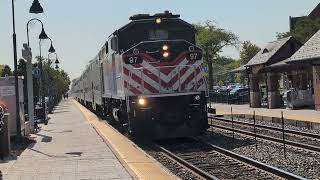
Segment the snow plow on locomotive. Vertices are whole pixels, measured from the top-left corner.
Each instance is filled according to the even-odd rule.
[[[93,109],[99,113],[111,116],[129,130],[128,131],[134,135],[147,137],[155,139],[194,136],[201,134],[207,129],[206,82],[203,73],[202,62],[202,50],[195,45],[195,37],[196,31],[192,25],[180,19],[178,15],[167,12],[152,16],[144,14],[135,15],[130,18],[131,22],[121,28],[113,33],[94,60],[92,60],[86,70],[79,79],[75,80],[73,84],[73,92],[75,97],[86,106]]]

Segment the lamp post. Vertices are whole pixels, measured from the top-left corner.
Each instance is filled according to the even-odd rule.
[[[44,80],[43,65],[42,61],[41,46],[41,40],[42,40],[39,35],[39,47],[40,59],[39,64],[40,62],[40,79],[41,99],[42,108],[43,108],[44,123],[47,124],[46,115],[46,106],[45,99],[44,84],[45,86]],[[47,37],[51,42],[50,48],[49,48],[48,52],[51,53],[55,53],[55,48],[54,50],[53,44],[51,38],[50,39],[47,35]],[[49,57],[49,54],[48,55]]]
[[[34,117],[33,115],[34,111],[33,94],[33,85],[32,80],[33,82],[32,75],[32,62],[33,61],[29,60],[27,62],[28,71],[30,72],[26,72],[29,74],[27,82],[28,82],[28,105],[29,115],[30,125],[33,129],[34,125]],[[27,23],[27,42],[28,48],[30,48],[29,31],[29,24],[34,21],[40,22],[41,24],[41,33],[40,33],[38,38],[41,40],[42,39],[47,39],[49,38],[46,33],[45,34],[44,27],[42,21],[36,18],[32,18],[34,19],[30,19]],[[37,8],[36,4],[38,3],[34,1],[34,2],[31,8],[30,8],[30,12],[41,12],[41,8],[42,10],[43,13],[43,10],[41,6]],[[52,45],[52,43],[51,42],[51,47],[54,49]],[[36,8],[32,8],[33,6],[36,7]]]
[[[50,86],[49,82],[47,85],[47,91],[49,98],[48,109],[49,107],[49,114],[52,111],[53,103],[54,105],[51,92],[52,85]],[[58,59],[57,54],[56,52],[49,52],[48,55],[48,59],[47,57],[48,62],[48,66],[49,64],[50,68],[53,61],[51,61],[50,56],[50,54],[55,54],[55,60],[54,62],[56,66],[55,67],[56,70],[58,66],[59,69],[58,64],[60,63]],[[50,76],[49,75],[49,70],[47,73],[47,76],[48,74],[47,78],[50,82],[52,80]]]
[[[19,94],[18,83],[17,64],[17,44],[16,39],[15,20],[15,15],[14,0],[11,1],[12,9],[12,17],[13,33],[12,38],[13,36],[13,47],[14,65],[14,69],[15,73],[14,75],[15,83],[15,87],[16,105],[16,118],[17,132],[17,136],[20,137],[21,137],[21,128],[19,104]],[[34,0],[32,5],[30,8],[29,12],[32,13],[42,13],[43,11],[43,9],[40,4],[38,0]]]

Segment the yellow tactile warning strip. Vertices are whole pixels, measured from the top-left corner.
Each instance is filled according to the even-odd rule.
[[[128,171],[135,179],[152,180],[156,179],[158,180],[162,180],[179,179],[169,172],[157,162],[157,161],[150,157],[133,143],[124,136],[115,130],[115,129],[103,122],[99,121],[99,118],[94,114],[78,103],[77,101],[73,100],[75,104],[80,110],[84,115],[87,120],[97,131],[107,142],[109,146],[113,151],[123,165]]]

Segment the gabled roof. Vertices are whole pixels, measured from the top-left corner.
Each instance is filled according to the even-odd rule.
[[[292,38],[290,37],[286,37],[288,38],[283,38],[276,41],[269,42],[266,47],[261,49],[245,66],[251,66],[255,65],[264,64],[268,62],[281,48],[282,47]]]
[[[287,62],[288,63],[292,63],[301,61],[305,61],[317,59],[320,59],[320,30],[308,40],[296,53],[291,56]]]
[[[230,73],[241,73],[245,71],[246,71],[246,70],[245,66],[241,66],[237,68],[230,71]]]
[[[313,10],[309,15],[309,17],[314,18],[320,18],[320,2]]]

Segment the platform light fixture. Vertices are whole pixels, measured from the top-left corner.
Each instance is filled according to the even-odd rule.
[[[48,39],[48,37],[44,30],[44,29],[42,26],[42,30],[39,36],[39,39]]]
[[[44,12],[42,7],[39,1],[40,0],[34,0],[29,10],[30,13],[36,14],[43,13]]]

